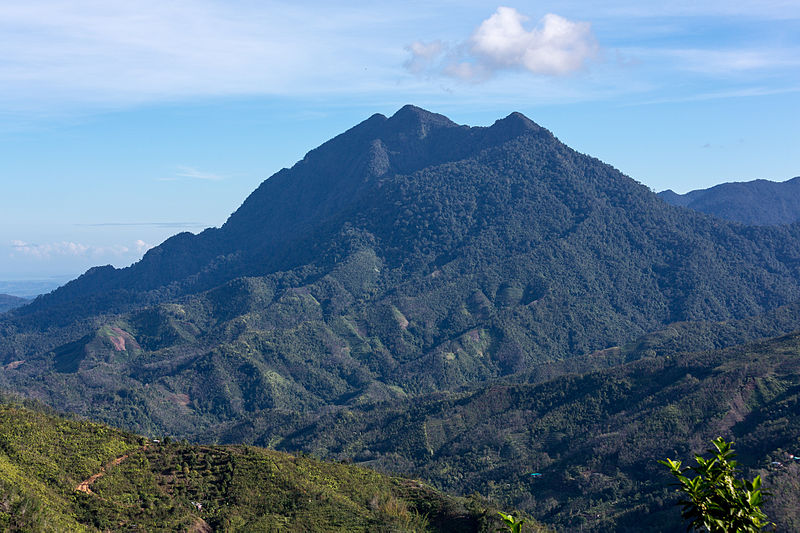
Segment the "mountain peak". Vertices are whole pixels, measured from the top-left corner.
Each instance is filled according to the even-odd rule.
[[[520,112],[513,112],[506,117],[498,120],[494,123],[493,127],[498,127],[518,133],[522,133],[528,131],[538,131],[544,129]]]
[[[422,138],[426,136],[433,129],[458,127],[458,125],[445,116],[440,114],[430,112],[421,108],[409,104],[404,106],[388,119],[387,124],[391,127],[402,132],[412,131],[417,134]]]

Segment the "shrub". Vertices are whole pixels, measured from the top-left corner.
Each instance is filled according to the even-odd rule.
[[[733,532],[756,532],[769,525],[766,515],[761,509],[764,494],[761,490],[761,478],[757,475],[752,482],[736,478],[738,462],[734,461],[733,443],[719,437],[711,441],[715,448],[707,450],[712,456],[706,459],[699,455],[694,455],[698,466],[690,467],[682,467],[682,462],[669,459],[658,462],[667,466],[672,474],[678,481],[677,486],[686,498],[679,501],[683,508],[682,516],[689,521],[689,527],[701,531],[705,530],[712,533]],[[684,474],[690,471],[697,475],[691,479]]]

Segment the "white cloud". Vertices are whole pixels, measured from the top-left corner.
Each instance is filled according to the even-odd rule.
[[[139,239],[135,241],[135,248],[138,253],[143,253],[152,248],[153,246],[140,239]]]
[[[122,245],[104,246],[97,246],[68,241],[64,241],[40,244],[29,243],[19,240],[13,240],[11,244],[12,256],[24,256],[43,260],[58,257],[88,257],[121,256],[133,252],[130,248]],[[137,241],[135,247],[137,252],[145,251],[148,245],[142,241]]]
[[[585,62],[597,53],[597,45],[588,22],[573,22],[554,14],[546,14],[542,20],[540,27],[527,31],[522,27],[527,18],[512,8],[500,7],[495,14],[481,24],[471,38],[471,50],[475,55],[484,58],[493,68],[522,67],[537,74],[563,75],[581,68]]]
[[[499,7],[495,13],[481,23],[468,40],[449,46],[439,41],[429,43],[415,42],[406,48],[412,56],[405,64],[406,68],[414,74],[443,74],[452,77],[475,81],[485,79],[502,70],[524,70],[537,75],[560,76],[577,71],[597,55],[599,47],[588,22],[575,22],[554,14],[545,15],[537,27],[526,29],[524,23],[530,19],[511,7]]]
[[[429,43],[415,42],[410,45],[406,46],[406,50],[411,53],[411,57],[404,64],[406,69],[415,74],[419,74],[431,68],[434,63],[445,50],[446,48],[444,44],[440,39]]]

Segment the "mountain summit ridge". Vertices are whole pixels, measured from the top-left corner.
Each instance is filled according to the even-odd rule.
[[[375,187],[379,178],[389,175],[413,173],[425,167],[463,159],[478,150],[490,148],[527,134],[544,134],[551,142],[559,143],[552,134],[520,113],[515,112],[487,127],[472,127],[456,124],[445,116],[408,104],[388,118],[381,114],[375,114],[309,152],[290,169],[282,169],[263,181],[220,228],[208,228],[198,234],[184,232],[174,235],[148,251],[140,261],[126,268],[94,267],[53,294],[44,296],[32,309],[41,309],[53,304],[58,306],[81,293],[97,293],[92,311],[118,311],[136,303],[123,303],[127,290],[158,292],[146,298],[149,302],[183,293],[205,289],[225,280],[219,273],[220,268],[232,268],[233,275],[260,275],[268,272],[270,268],[255,270],[231,266],[244,255],[274,255],[279,247],[318,231],[320,220],[329,221],[363,198],[364,194]],[[103,293],[113,292],[117,304],[109,304]],[[282,262],[272,268],[292,267],[288,262]]]
[[[746,228],[667,205],[646,187],[596,159],[573,150],[524,116],[515,112],[487,127],[458,126],[441,116],[408,105],[389,118],[376,114],[309,152],[301,161],[263,181],[221,227],[173,236],[128,269],[96,268],[51,294],[0,318],[0,352],[8,363],[54,353],[40,368],[88,370],[105,359],[119,361],[121,354],[103,354],[107,334],[92,328],[107,321],[129,334],[166,369],[175,367],[172,357],[194,362],[173,370],[184,377],[162,376],[168,389],[186,377],[202,398],[208,395],[197,375],[213,371],[261,398],[253,404],[242,400],[249,392],[218,390],[220,405],[189,409],[206,424],[208,411],[221,418],[266,406],[306,410],[355,395],[430,392],[519,372],[548,361],[571,358],[615,346],[678,321],[737,319],[756,315],[800,299],[800,227]],[[140,386],[141,367],[122,361],[118,373],[130,372],[134,390]],[[27,365],[8,375],[16,388],[25,388]],[[264,381],[257,388],[250,380],[254,374]]]
[[[407,103],[387,120],[387,124],[400,130],[417,132],[421,137],[425,137],[431,129],[460,127],[459,125],[452,121],[446,116],[428,111],[419,107]]]

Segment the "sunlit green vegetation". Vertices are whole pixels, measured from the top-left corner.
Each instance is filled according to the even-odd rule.
[[[669,486],[669,475],[655,460],[666,456],[686,461],[707,448],[707,442],[719,434],[735,440],[744,475],[761,475],[766,488],[778,496],[768,500],[764,510],[784,531],[796,530],[800,525],[797,503],[800,499],[800,464],[790,456],[800,456],[800,336],[792,335],[766,342],[717,351],[648,357],[601,372],[560,377],[544,383],[498,383],[456,393],[438,394],[422,399],[370,403],[334,411],[287,433],[270,426],[267,420],[229,428],[233,436],[286,449],[302,449],[321,456],[364,462],[380,469],[425,479],[439,488],[456,493],[478,493],[506,505],[523,509],[545,522],[569,530],[587,528],[597,531],[660,531],[685,529],[675,503],[679,497]],[[269,429],[259,436],[258,427]]]
[[[246,446],[200,446],[166,439],[159,443],[93,423],[65,419],[15,404],[0,404],[0,528],[4,531],[286,531],[489,532],[501,523],[492,505],[482,499],[458,499],[443,495],[421,482],[390,477],[359,467]],[[105,473],[87,486],[91,493],[75,491],[80,482],[99,472]],[[531,531],[544,530],[533,523]],[[117,465],[110,465],[116,458],[123,458]]]

